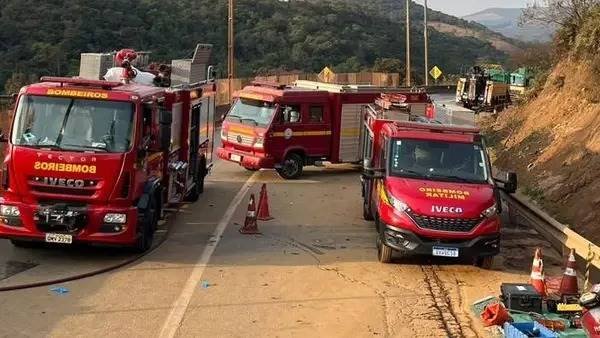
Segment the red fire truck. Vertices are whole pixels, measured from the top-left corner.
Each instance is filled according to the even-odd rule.
[[[360,132],[364,106],[372,102],[383,93],[392,89],[357,85],[352,86],[336,85],[306,81],[299,81],[293,86],[288,86],[270,83],[256,82],[235,94],[236,100],[224,121],[221,132],[222,145],[216,154],[222,159],[238,163],[248,170],[257,170],[261,168],[275,168],[282,178],[291,179],[299,177],[302,173],[304,166],[321,162],[342,163],[361,163]],[[431,115],[433,106],[429,97],[425,92],[405,90],[402,104],[415,115]]]
[[[491,267],[493,256],[499,253],[500,231],[500,206],[498,189],[502,188],[511,193],[515,191],[517,183],[515,173],[509,173],[505,179],[496,180],[491,177],[491,167],[485,144],[477,128],[398,121],[395,109],[385,109],[379,105],[370,105],[365,115],[363,137],[364,172],[362,182],[364,219],[376,221],[378,257],[381,262],[390,262],[393,252],[422,254],[446,257],[471,257],[478,266]]]
[[[12,128],[7,138],[2,137],[6,148],[1,181],[3,191],[0,198],[0,237],[9,239],[17,246],[31,246],[38,242],[63,243],[70,244],[75,242],[130,246],[142,252],[151,247],[154,233],[164,205],[185,200],[196,201],[203,190],[204,180],[212,165],[214,127],[215,85],[213,80],[167,88],[135,83],[135,72],[125,62],[122,83],[76,78],[44,77],[40,82],[22,88],[18,96]]]

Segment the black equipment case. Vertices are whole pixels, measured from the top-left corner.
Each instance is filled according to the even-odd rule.
[[[527,312],[542,313],[542,297],[532,285],[528,284],[519,284],[503,283],[501,286],[501,298],[507,309]]]

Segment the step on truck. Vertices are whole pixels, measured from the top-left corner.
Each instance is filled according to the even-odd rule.
[[[363,128],[363,143],[364,171],[362,177],[363,213],[366,220],[374,220],[378,231],[377,244],[379,261],[387,263],[391,261],[392,253],[410,253],[454,258],[463,257],[471,258],[479,266],[490,267],[494,256],[499,253],[501,221],[499,215],[501,206],[497,189],[501,188],[510,193],[515,191],[517,183],[515,173],[509,173],[502,179],[493,179],[491,175],[492,170],[484,141],[477,128],[415,122],[398,120],[394,109],[386,109],[380,105],[374,104],[367,107]]]
[[[304,166],[326,162],[333,163],[361,163],[360,134],[364,106],[371,103],[383,93],[392,89],[365,85],[339,85],[307,81],[297,81],[292,87],[275,83],[255,82],[234,94],[235,101],[224,120],[221,132],[222,145],[217,151],[218,157],[224,160],[234,162],[250,171],[265,168],[275,168],[281,177],[288,179],[300,178]],[[411,110],[413,115],[431,116],[433,111],[432,101],[424,91],[406,89],[403,93],[404,107]]]
[[[22,88],[18,96],[12,127],[7,138],[2,138],[6,149],[2,168],[0,204],[0,237],[9,239],[17,246],[32,246],[38,242],[63,243],[86,243],[132,247],[141,252],[151,247],[155,230],[165,205],[198,199],[203,190],[204,180],[212,165],[215,101],[215,84],[211,79],[193,83],[171,84],[166,70],[176,71],[181,62],[162,66],[161,78],[152,76],[132,66],[137,53],[127,50],[116,57],[117,66],[108,70],[120,74],[121,80],[117,82],[86,78],[43,77],[40,82]],[[141,76],[151,77],[158,84],[170,83],[169,87],[138,83]],[[196,51],[206,56],[210,51],[210,45],[199,45]]]

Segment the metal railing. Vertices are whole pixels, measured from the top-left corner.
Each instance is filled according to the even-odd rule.
[[[508,204],[509,214],[520,216],[540,234],[548,240],[552,246],[565,256],[569,253],[570,249],[574,249],[576,254],[579,267],[585,271],[585,277],[586,283],[592,281],[600,282],[600,247],[591,242],[571,229],[566,225],[559,222],[538,207],[529,202],[527,198],[519,193],[513,194],[509,194],[501,192],[502,199]]]

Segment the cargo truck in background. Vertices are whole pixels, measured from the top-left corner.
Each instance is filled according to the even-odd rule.
[[[203,191],[204,179],[211,169],[214,137],[215,82],[211,79],[164,88],[165,77],[152,86],[135,82],[141,71],[132,67],[131,62],[136,56],[134,51],[126,50],[117,61],[122,81],[115,82],[93,79],[107,69],[96,70],[92,78],[43,77],[40,82],[22,88],[18,96],[12,127],[7,137],[2,139],[6,148],[2,169],[0,204],[0,237],[9,239],[17,246],[31,246],[39,242],[71,244],[75,242],[132,247],[141,252],[151,248],[155,231],[164,206],[186,200],[195,202]],[[211,45],[199,45],[196,51],[202,50],[205,56],[210,54]]]
[[[499,74],[493,76],[481,68],[476,66],[467,76],[459,79],[457,84],[456,97],[456,102],[460,104],[467,109],[471,109],[477,112],[486,111],[500,111],[508,107],[511,103],[510,84],[503,81],[497,81]]]
[[[338,163],[361,163],[360,135],[365,105],[373,102],[382,94],[392,89],[365,85],[338,85],[307,81],[298,81],[292,86],[260,82],[255,82],[235,94],[235,102],[224,120],[221,132],[221,146],[217,151],[219,158],[237,163],[248,170],[257,170],[263,168],[275,168],[281,177],[288,179],[300,178],[304,166],[318,164],[323,162]],[[401,102],[396,102],[414,116],[433,117],[434,111],[431,99],[424,91],[407,89],[401,93]]]
[[[379,104],[367,106],[362,128],[364,168],[362,177],[363,215],[366,220],[374,220],[378,231],[377,244],[379,261],[386,263],[391,261],[393,253],[404,254],[419,254],[454,258],[467,257],[479,266],[489,268],[500,249],[500,202],[498,189],[502,188],[512,194],[516,189],[517,182],[515,173],[509,173],[502,179],[492,179],[492,169],[484,141],[477,128],[413,122],[398,119],[396,111]]]

